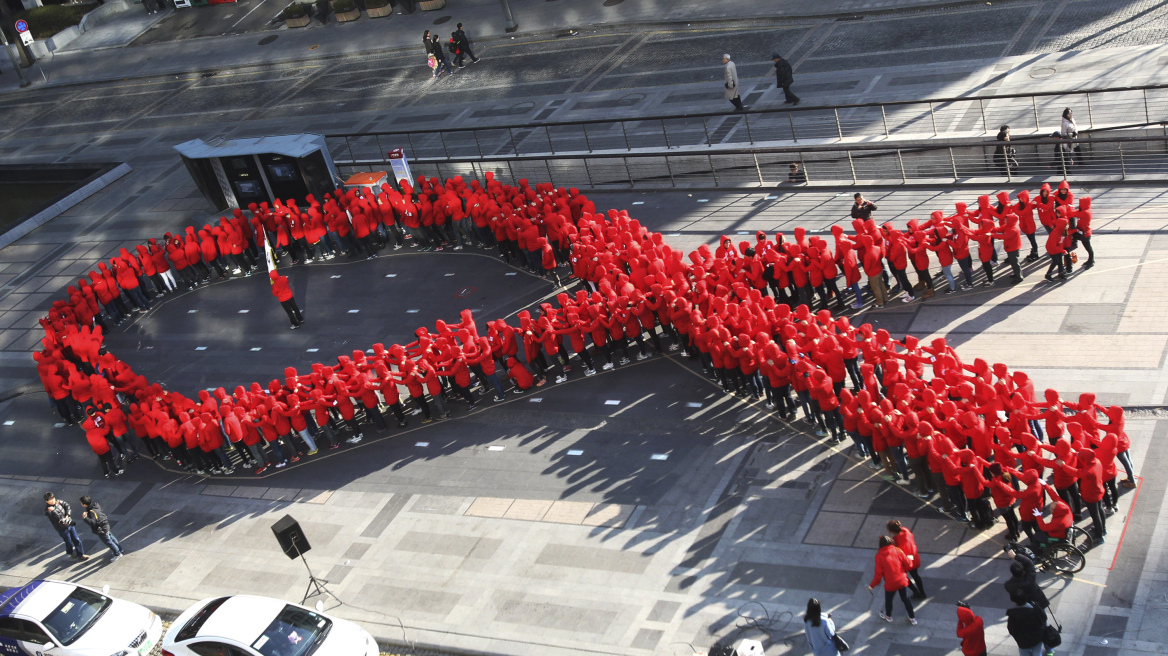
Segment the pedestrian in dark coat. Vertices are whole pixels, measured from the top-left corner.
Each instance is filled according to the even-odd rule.
[[[1007,627],[1010,634],[1015,640],[1019,649],[1020,656],[1041,656],[1046,650],[1043,641],[1045,635],[1046,623],[1045,612],[1020,595],[1013,595],[1012,600],[1016,605],[1007,610]]]
[[[457,48],[457,55],[455,59],[456,65],[460,68],[464,67],[465,56],[469,56],[473,64],[480,60],[474,54],[470,47],[469,39],[464,30],[462,23],[457,23],[457,29],[452,34],[452,38],[454,43]]]
[[[1020,595],[1028,602],[1033,603],[1037,608],[1044,609],[1049,606],[1049,602],[1044,592],[1036,582],[1036,569],[1032,560],[1024,555],[1008,550],[1005,555],[1015,561],[1010,564],[1011,578],[1003,585],[1010,596]]]
[[[454,71],[447,58],[440,39],[438,35],[434,34],[431,39],[431,53],[437,61],[438,65],[435,69],[436,72],[441,70],[444,66],[446,72],[450,75],[454,75]]]
[[[785,99],[784,104],[799,105],[800,99],[789,89],[793,82],[793,69],[789,62],[781,57],[777,52],[772,55],[774,63],[777,81],[777,86],[783,90]]]
[[[70,506],[65,502],[56,499],[53,493],[47,491],[43,497],[46,503],[45,514],[63,541],[68,555],[83,561],[90,559],[84,552],[84,548],[77,532],[75,524],[71,516]]]
[[[91,497],[87,495],[79,498],[84,510],[82,517],[84,521],[99,538],[109,549],[111,553],[111,562],[120,559],[124,553],[118,541],[111,531],[111,527],[108,518],[103,511],[99,503],[93,501]]]

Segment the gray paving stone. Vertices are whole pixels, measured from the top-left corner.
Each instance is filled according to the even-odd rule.
[[[404,535],[394,548],[398,550],[426,554],[442,555],[476,559],[490,559],[503,542],[497,539],[472,536],[416,531],[410,531]]]
[[[740,562],[735,565],[728,578],[728,585],[735,585],[816,591],[824,593],[853,594],[864,577],[864,572],[806,566],[799,566],[751,562]]]
[[[538,564],[562,567],[572,567],[632,574],[642,574],[651,562],[651,555],[628,551],[590,547],[585,547],[562,544],[548,544],[534,561]]]
[[[539,627],[585,634],[604,634],[618,615],[617,611],[596,609],[567,604],[550,603],[511,598],[502,600],[494,617],[495,621],[534,627]]]
[[[671,622],[679,609],[681,605],[679,602],[659,600],[654,605],[646,619],[646,621],[667,623]]]
[[[665,632],[660,630],[643,628],[639,630],[629,646],[635,649],[655,650]]]

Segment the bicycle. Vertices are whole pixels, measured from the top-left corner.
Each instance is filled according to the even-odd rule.
[[[1017,542],[1010,542],[1007,548],[1013,551],[1028,556],[1035,564],[1036,569],[1043,571],[1050,569],[1065,574],[1074,574],[1085,568],[1086,558],[1082,551],[1065,539],[1054,539],[1042,546],[1036,552],[1029,547]]]
[[[1094,545],[1094,540],[1088,531],[1077,526],[1073,525],[1067,529],[1067,536],[1066,541],[1085,555]]]

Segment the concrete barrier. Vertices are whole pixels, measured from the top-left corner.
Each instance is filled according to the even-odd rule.
[[[78,26],[82,34],[116,15],[138,7],[139,6],[129,0],[107,0],[103,5],[89,12],[83,16]]]
[[[131,172],[131,167],[127,163],[123,163],[74,191],[47,208],[41,211],[0,235],[0,248],[7,246],[109,185],[123,176]]]

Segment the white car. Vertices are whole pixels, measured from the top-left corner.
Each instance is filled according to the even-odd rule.
[[[175,620],[162,642],[162,656],[378,656],[379,648],[370,634],[352,622],[329,616],[302,606],[266,597],[238,595],[203,600],[191,607]]]
[[[140,605],[112,598],[92,589],[70,583],[47,580],[36,580],[0,594],[0,656],[147,656],[157,643],[161,635],[162,625],[159,617]]]

